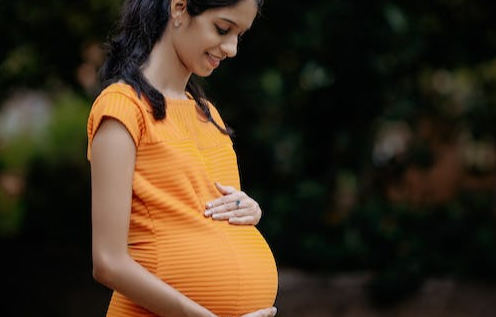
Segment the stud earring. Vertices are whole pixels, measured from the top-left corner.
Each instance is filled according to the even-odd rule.
[[[178,28],[180,26],[181,22],[177,19],[175,19],[173,24],[175,28]]]

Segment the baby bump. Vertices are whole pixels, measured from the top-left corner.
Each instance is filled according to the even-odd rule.
[[[190,230],[181,230],[180,225],[163,232],[158,241],[158,258],[157,275],[171,285],[187,296],[220,316],[238,316],[245,313],[272,306],[275,300],[277,289],[277,271],[273,255],[264,239],[254,226],[235,226],[222,222],[210,221],[208,226],[201,225]]]

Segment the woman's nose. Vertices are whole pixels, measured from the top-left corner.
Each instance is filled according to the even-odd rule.
[[[237,36],[232,36],[221,44],[221,50],[225,53],[227,57],[231,58],[236,56],[237,52],[238,39]]]

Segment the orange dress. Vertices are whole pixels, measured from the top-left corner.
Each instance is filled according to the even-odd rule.
[[[137,148],[128,243],[129,252],[135,260],[164,281],[219,316],[237,316],[274,305],[278,284],[276,264],[270,249],[263,237],[253,225],[231,225],[225,221],[217,221],[204,217],[205,204],[221,195],[215,187],[214,181],[240,189],[237,161],[230,138],[222,133],[212,124],[207,122],[193,100],[167,100],[167,119],[158,121],[153,118],[150,105],[137,97],[132,87],[126,84],[116,83],[106,88],[94,102],[88,121],[88,159],[91,160],[91,142],[104,116],[117,119],[126,127],[133,139]],[[142,316],[154,316],[154,314],[138,306],[121,294],[114,291],[107,313],[107,317]],[[222,121],[216,109],[210,105],[213,118],[221,125]]]

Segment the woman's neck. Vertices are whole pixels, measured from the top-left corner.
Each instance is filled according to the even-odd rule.
[[[187,99],[185,92],[187,84],[191,74],[184,66],[178,57],[170,42],[164,40],[165,36],[161,40],[156,43],[151,52],[147,64],[144,65],[143,70],[144,77],[148,80],[148,82],[166,97],[174,99]]]

